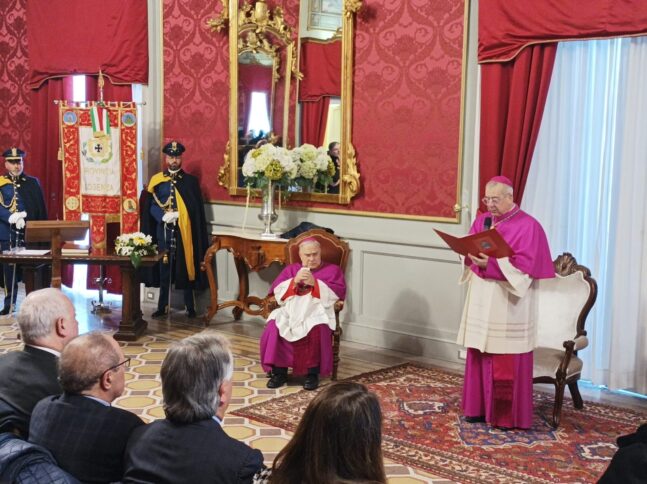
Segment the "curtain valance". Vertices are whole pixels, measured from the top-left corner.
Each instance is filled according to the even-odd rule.
[[[30,72],[28,87],[37,89],[46,79],[74,74],[96,74],[100,70],[116,84],[133,83],[148,83],[147,1],[141,0],[28,0],[27,5],[27,16]]]
[[[645,0],[555,0],[514,1],[506,0],[480,0],[479,5],[479,26],[478,57],[480,63],[497,62],[504,62],[516,57],[521,50],[532,44],[554,42],[569,40],[619,37],[626,36],[647,35],[647,5]]]

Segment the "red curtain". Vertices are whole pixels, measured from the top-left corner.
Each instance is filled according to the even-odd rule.
[[[317,100],[321,95],[334,96],[341,96],[341,41],[337,41],[329,43],[323,43],[310,40],[302,41],[300,56],[300,69],[304,76],[299,85],[299,96],[300,100]]]
[[[31,91],[31,103],[32,109],[31,132],[32,147],[25,164],[25,172],[39,179],[44,193],[48,216],[51,220],[63,218],[62,201],[62,167],[61,162],[58,158],[59,142],[59,120],[58,107],[53,101],[72,98],[71,78],[48,79],[38,90]]]
[[[485,184],[492,177],[501,174],[508,176],[513,183],[514,192],[517,203],[521,201],[544,110],[557,47],[556,43],[534,45],[525,49],[511,62],[482,65],[481,101],[480,160],[480,194],[484,193]]]
[[[97,73],[100,69],[116,83],[148,83],[147,2],[142,0],[29,0],[26,7],[27,15],[30,74],[28,87],[37,88],[48,78],[71,74],[86,74]]]
[[[515,57],[526,45],[567,40],[618,37],[643,34],[647,34],[647,10],[644,0],[588,0],[584,3],[580,0],[539,0],[514,2],[507,0],[480,0],[479,5],[479,62],[505,61]]]
[[[328,111],[330,101],[330,97],[322,97],[316,101],[303,101],[301,105],[301,139],[302,143],[308,143],[318,147],[322,145],[324,141]]]
[[[301,103],[301,142],[321,146],[324,140],[330,97],[341,95],[341,41],[325,43],[309,40],[304,40],[301,46],[300,61],[300,69],[304,77],[299,86],[299,99]]]
[[[588,0],[584,6],[579,0],[538,0],[531,2],[511,2],[504,0],[481,0],[479,7],[479,60],[482,64],[480,155],[480,194],[484,193],[485,183],[493,176],[501,174],[508,176],[513,182],[517,202],[521,201],[546,101],[558,40],[602,38],[647,34],[647,10],[644,6],[644,0]]]
[[[63,216],[62,187],[63,187],[62,164],[58,158],[59,142],[59,118],[58,107],[53,101],[72,98],[72,80],[70,76],[63,78],[55,78],[45,81],[38,90],[31,90],[31,106],[32,110],[31,129],[31,152],[26,155],[25,172],[39,179],[45,196],[48,219],[53,220],[62,220]],[[73,278],[73,265],[63,264],[61,269],[63,284],[70,285]]]

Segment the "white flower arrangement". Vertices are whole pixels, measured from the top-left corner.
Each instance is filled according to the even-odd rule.
[[[251,150],[246,156],[242,168],[242,173],[245,178],[245,184],[253,188],[264,188],[271,181],[283,189],[286,189],[293,184],[293,181],[298,175],[299,166],[292,157],[289,150],[268,143]]]
[[[321,185],[326,192],[330,184],[332,184],[333,176],[335,172],[335,167],[334,163],[324,147],[316,147],[310,144],[304,144],[292,150],[292,156],[299,165],[298,175],[295,180],[296,185],[313,189],[316,184]]]
[[[246,155],[242,168],[245,184],[250,188],[266,188],[270,181],[275,185],[279,186],[281,190],[286,191],[293,187],[314,189],[316,184],[323,188],[324,193],[332,183],[336,168],[334,163],[324,147],[316,147],[310,144],[304,144],[291,150],[268,143],[251,150]]]
[[[144,256],[148,256],[157,254],[157,245],[152,243],[152,237],[141,232],[134,232],[136,233],[123,234],[118,236],[115,241],[115,251],[117,255],[126,256],[130,257],[131,262],[134,267],[138,268],[141,262],[141,258]]]

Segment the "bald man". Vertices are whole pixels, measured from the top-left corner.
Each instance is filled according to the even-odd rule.
[[[282,271],[272,285],[269,292],[275,296],[279,307],[270,314],[260,342],[261,363],[265,371],[271,371],[272,375],[267,384],[267,388],[277,388],[287,383],[288,366],[293,368],[293,375],[306,375],[303,387],[307,390],[317,389],[319,382],[319,375],[326,376],[331,375],[333,362],[332,347],[332,333],[335,328],[334,302],[345,297],[346,289],[344,274],[339,266],[321,261],[321,246],[315,238],[307,238],[302,241],[299,247],[299,256],[302,262],[289,265]]]
[[[98,331],[85,334],[72,340],[62,352],[59,368],[59,377],[64,393],[41,400],[34,409],[30,426],[29,440],[50,450],[56,459],[60,467],[83,482],[109,482],[120,481],[123,476],[123,458],[126,445],[132,431],[144,422],[133,413],[111,406],[112,402],[124,392],[125,374],[131,359],[125,357],[119,345],[110,334]]]

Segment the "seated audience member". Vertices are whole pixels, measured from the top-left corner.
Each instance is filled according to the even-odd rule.
[[[25,345],[24,350],[11,352],[0,357],[0,432],[11,431],[26,438],[28,434],[30,416],[35,405],[46,396],[60,393],[61,389],[57,376],[57,363],[61,352],[66,344],[78,334],[78,325],[73,304],[59,289],[47,288],[31,292],[24,300],[17,315],[21,337]]]
[[[346,290],[344,274],[339,266],[321,261],[321,246],[315,238],[307,238],[302,241],[299,247],[299,255],[302,262],[289,265],[283,270],[272,284],[269,293],[274,294],[280,307],[269,315],[267,325],[262,335],[260,343],[261,362],[265,371],[271,371],[272,375],[267,384],[267,388],[278,388],[287,382],[288,367],[293,367],[293,375],[307,375],[303,387],[307,390],[317,389],[319,382],[319,375],[326,376],[331,374],[333,361],[332,344],[332,333],[335,327],[334,303],[339,299],[344,299]]]
[[[92,332],[73,339],[62,352],[59,364],[59,378],[64,394],[46,397],[37,404],[33,411],[30,425],[29,440],[48,449],[54,456],[60,467],[84,482],[118,482],[123,476],[123,455],[130,435],[135,428],[143,424],[142,420],[132,412],[110,406],[112,402],[123,393],[125,382],[125,372],[130,360],[124,357],[123,351],[111,335],[101,332]]]
[[[622,436],[617,439],[619,449],[614,455],[607,469],[598,482],[601,484],[635,484],[647,482],[647,423],[640,426],[635,433]]]
[[[334,164],[335,168],[335,172],[333,176],[332,183],[328,188],[327,193],[339,193],[340,186],[340,143],[335,141],[328,144],[328,154],[331,158]]]
[[[124,483],[193,483],[251,483],[253,475],[263,467],[262,453],[228,436],[222,428],[222,421],[231,398],[233,369],[233,359],[227,338],[214,332],[204,332],[189,337],[172,345],[162,365],[161,374],[165,418],[134,430],[126,448]]]
[[[42,483],[61,484],[81,484],[78,480],[60,468],[51,453],[43,447],[26,441],[12,433],[7,432],[0,434],[0,483],[38,484]]]
[[[381,448],[381,433],[382,417],[379,402],[375,394],[369,392],[363,384],[349,382],[337,382],[326,386],[309,404],[291,440],[279,453],[274,460],[272,468],[261,471],[254,478],[254,484],[284,484],[301,483],[305,484],[354,483],[386,483],[386,479]]]

